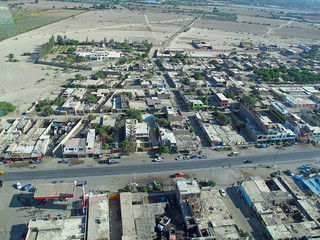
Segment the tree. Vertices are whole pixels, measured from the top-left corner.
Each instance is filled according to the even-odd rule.
[[[0,104],[0,116],[4,116],[11,112],[13,112],[16,108],[15,106],[10,103],[5,101],[1,101]]]
[[[168,147],[166,146],[161,145],[159,149],[161,153],[169,153],[170,151]]]
[[[134,124],[131,124],[129,130],[129,135],[127,139],[129,143],[128,149],[131,153],[135,151],[136,147],[136,129]]]
[[[56,39],[56,43],[59,45],[63,45],[64,43],[63,37],[60,35],[58,35]]]
[[[97,79],[103,78],[106,76],[102,73],[100,72],[96,72],[98,73],[95,73],[93,77],[95,78],[93,79],[99,80]]]
[[[238,120],[236,123],[236,129],[239,131],[243,128],[245,127],[245,122],[243,121]]]
[[[241,100],[243,103],[247,103],[254,107],[255,106],[257,102],[253,97],[249,96],[244,96]]]
[[[109,149],[109,144],[105,143],[102,145],[102,149],[107,150],[105,149]]]
[[[54,114],[54,110],[50,107],[45,107],[44,110],[45,114],[49,116],[50,115]]]
[[[96,119],[96,116],[92,114],[89,114],[88,117],[88,121],[90,122]]]
[[[83,76],[80,74],[75,74],[76,81],[77,80],[83,80]]]
[[[65,103],[66,99],[63,97],[59,97],[55,99],[54,104],[57,106],[61,106]]]
[[[124,141],[120,143],[120,148],[123,149],[128,149],[129,148],[129,144],[128,140],[124,140]]]
[[[196,80],[200,80],[204,78],[203,77],[200,72],[194,72],[193,78]]]
[[[128,119],[136,119],[140,122],[142,122],[142,112],[139,110],[130,109],[126,111],[126,115],[125,118]]]
[[[235,99],[235,95],[233,91],[232,90],[228,90],[226,93],[226,95],[228,98]]]
[[[96,103],[97,101],[97,100],[96,96],[92,95],[87,95],[86,98],[86,102],[89,103]]]
[[[211,187],[215,187],[216,186],[216,182],[212,180],[212,181],[209,182],[209,184]]]

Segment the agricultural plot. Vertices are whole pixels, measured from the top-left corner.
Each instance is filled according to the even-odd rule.
[[[239,32],[257,34],[263,34],[266,30],[266,26],[257,25],[253,24],[245,23],[230,22],[213,20],[202,19],[198,21],[193,25],[193,28],[207,29],[212,30],[222,30],[230,32]]]
[[[55,10],[33,11],[21,9],[17,10],[11,10],[13,20],[13,24],[2,24],[0,27],[0,40],[14,36],[46,25],[74,16],[78,14],[82,13],[82,11],[70,10]]]

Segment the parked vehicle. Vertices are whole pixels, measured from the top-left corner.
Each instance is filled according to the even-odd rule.
[[[225,190],[221,188],[219,191],[222,196],[226,196],[226,194]]]
[[[19,191],[22,187],[20,183],[21,182],[17,182],[16,187]]]
[[[162,162],[164,159],[165,158],[159,157],[158,157],[154,159],[154,162]]]
[[[71,161],[68,159],[61,159],[63,160],[59,160],[58,163],[69,163]]]
[[[119,163],[121,160],[121,158],[116,158],[118,159],[112,158],[111,158],[107,160],[107,163],[110,164]]]
[[[180,177],[183,177],[184,175],[184,173],[179,172],[173,175],[174,178]]]
[[[186,156],[184,156],[183,159],[185,160],[190,159],[190,156],[188,155]]]
[[[294,176],[293,172],[289,169],[286,170],[286,171],[289,176]]]
[[[36,159],[38,160],[30,160],[29,163],[32,164],[37,164],[42,162],[42,160],[40,159]]]
[[[31,186],[31,184],[28,184],[23,187],[22,188],[23,192],[24,191],[28,190]]]
[[[312,165],[303,165],[299,167],[301,168],[299,169],[308,169],[312,168]]]
[[[181,156],[179,156],[174,159],[176,160],[183,160],[183,157]]]
[[[236,156],[240,156],[240,153],[238,152],[232,152],[226,156],[232,157]]]
[[[2,188],[5,184],[4,185],[4,180],[0,180],[0,188]]]
[[[5,173],[2,171],[0,171],[0,175],[3,175]]]
[[[198,157],[197,155],[193,155],[192,157],[191,155],[191,159],[199,158]]]
[[[207,159],[208,157],[208,155],[203,155],[199,156],[199,159]]]
[[[270,146],[267,144],[260,144],[259,148],[266,148]]]

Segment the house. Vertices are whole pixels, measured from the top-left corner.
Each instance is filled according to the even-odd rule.
[[[148,123],[139,123],[138,120],[134,119],[126,119],[125,128],[125,138],[127,141],[130,137],[132,133],[138,146],[143,147],[141,148],[146,147],[150,145],[150,128]]]
[[[194,100],[189,100],[188,102],[188,106],[194,110],[202,110],[203,108],[203,102],[201,100],[197,99],[192,99]]]
[[[164,128],[159,128],[160,135],[159,136],[159,142],[161,142],[161,145],[169,147],[170,150],[176,150],[177,146],[177,142],[174,134],[171,130]]]
[[[66,113],[69,114],[76,114],[77,112],[77,111],[81,105],[81,102],[80,101],[76,101],[72,98],[69,98],[61,107],[61,111]]]
[[[223,93],[217,93],[216,95],[218,102],[219,100],[220,106],[220,107],[225,108],[228,106],[228,98],[225,97]]]

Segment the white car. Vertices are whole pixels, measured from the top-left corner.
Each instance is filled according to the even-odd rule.
[[[21,182],[17,182],[16,186],[18,190],[19,188],[19,191],[22,187],[20,183]]]
[[[179,156],[174,159],[176,160],[183,160],[183,157]]]
[[[161,162],[165,159],[164,158],[158,157],[154,159],[154,162]]]
[[[222,196],[226,196],[226,193],[224,189],[220,189],[219,191]]]

